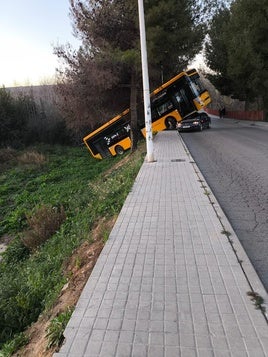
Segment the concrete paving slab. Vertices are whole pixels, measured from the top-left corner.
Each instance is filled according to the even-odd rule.
[[[176,131],[159,132],[154,140],[154,163],[144,162],[104,248],[84,289],[65,332],[65,342],[59,353],[54,353],[55,357],[63,356],[78,357],[82,356],[93,357],[121,356],[125,357],[220,356],[268,356],[268,333],[267,316],[264,310],[267,303],[267,294],[227,219],[190,154]],[[264,299],[260,309],[256,309],[254,303],[259,295]]]

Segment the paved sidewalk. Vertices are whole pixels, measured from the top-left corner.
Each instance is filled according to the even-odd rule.
[[[156,163],[144,163],[129,194],[108,240],[84,289],[64,334],[66,340],[59,353],[53,356],[88,357],[169,357],[252,356],[257,357],[268,356],[268,327],[265,314],[255,307],[248,292],[255,291],[267,301],[267,295],[230,225],[181,139],[174,130],[158,133],[154,141],[154,154]]]

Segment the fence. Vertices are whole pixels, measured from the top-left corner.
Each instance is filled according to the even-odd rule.
[[[260,121],[264,121],[264,112],[262,111],[230,111],[226,110],[226,112],[225,116],[229,118],[237,119],[242,120]],[[218,110],[206,108],[207,113],[210,114],[219,116],[219,112]]]

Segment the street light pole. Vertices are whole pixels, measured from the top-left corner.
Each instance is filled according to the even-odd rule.
[[[145,30],[144,9],[143,0],[138,0],[139,16],[140,37],[141,49],[142,71],[143,81],[144,103],[145,126],[146,130],[146,135],[147,157],[147,162],[154,162],[153,149],[153,143],[152,128],[151,115],[150,92],[149,87],[148,64],[147,56],[146,35]]]

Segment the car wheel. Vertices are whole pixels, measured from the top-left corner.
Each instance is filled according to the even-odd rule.
[[[122,146],[118,145],[115,147],[115,151],[117,155],[122,155],[124,152],[124,148],[123,150]]]
[[[208,115],[203,113],[201,115],[200,113],[200,118],[201,120],[205,120],[205,121],[208,119]]]

